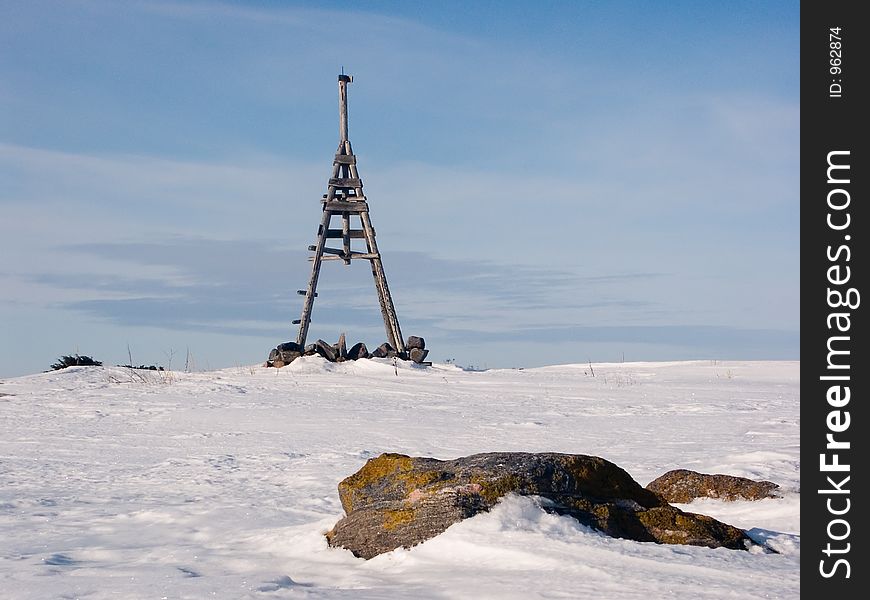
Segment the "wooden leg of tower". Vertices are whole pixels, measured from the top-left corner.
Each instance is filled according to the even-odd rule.
[[[406,350],[399,325],[395,309],[388,286],[383,268],[382,263],[380,258],[371,259],[373,273],[375,280],[380,282],[379,295],[383,296],[383,303],[385,307],[386,321],[388,335],[392,338],[392,345],[396,348],[398,352],[404,355]]]
[[[370,264],[379,302],[387,336],[387,340],[394,348],[396,345],[395,340],[395,336],[392,330],[392,326],[384,292],[380,283],[381,281],[378,270],[375,264],[374,260],[369,260]]]
[[[381,284],[381,280],[373,260],[369,260],[378,297],[379,304],[381,311],[389,343],[395,347],[394,340],[394,336],[391,329],[390,320],[385,298]],[[378,251],[374,237],[374,232],[366,215],[363,212],[360,216],[366,241],[367,250],[369,254],[374,254]]]
[[[317,242],[315,247],[311,273],[303,306],[302,314],[300,320],[300,326],[297,338],[297,343],[304,347],[306,340],[310,322],[322,260],[324,247],[326,242],[328,230],[332,215],[332,211],[324,210],[321,224],[318,233]]]
[[[345,258],[344,263],[346,265],[350,265],[351,261],[350,257],[351,251],[350,224],[350,213],[344,211],[341,216],[342,218],[342,231],[343,249]]]
[[[375,239],[374,231],[368,213],[362,212],[360,218],[365,234],[368,252],[377,256],[370,260],[372,272],[379,300],[388,340],[400,353],[404,354],[406,350],[395,309],[388,286]]]

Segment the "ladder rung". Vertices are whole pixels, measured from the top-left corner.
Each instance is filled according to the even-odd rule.
[[[325,261],[332,260],[340,260],[361,259],[372,260],[370,259],[380,258],[380,255],[375,253],[366,253],[354,252],[347,258],[340,256],[332,255],[322,256],[321,260]],[[313,261],[315,257],[309,257],[308,261]]]
[[[339,229],[328,229],[326,237],[329,238],[343,238],[344,236],[343,230]],[[365,239],[365,232],[362,230],[350,230],[348,233],[348,237],[352,239]]]
[[[307,294],[306,290],[297,290],[297,294],[303,296]],[[314,297],[318,297],[318,293],[315,292],[313,295]]]
[[[368,212],[368,206],[363,197],[360,198],[364,201],[357,200],[351,201],[339,201],[341,200],[324,201],[324,210],[327,210],[333,213],[348,212]]]
[[[301,319],[296,319],[292,321],[292,324],[295,325],[301,324]]]

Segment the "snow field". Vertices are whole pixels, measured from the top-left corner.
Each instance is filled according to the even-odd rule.
[[[731,598],[743,596],[799,597],[799,362],[715,362],[592,364],[555,366],[536,369],[465,372],[451,365],[417,366],[380,359],[334,364],[308,356],[282,369],[241,367],[206,373],[170,373],[82,367],[0,381],[0,595],[5,598],[580,598]],[[323,535],[342,515],[336,485],[372,457],[387,451],[446,459],[488,451],[555,451],[599,455],[618,464],[642,484],[675,467],[773,480],[782,486],[784,498],[752,502],[697,500],[680,508],[710,515],[743,528],[780,551],[779,555],[638,543],[608,538],[569,519],[545,513],[534,498],[508,497],[491,512],[455,525],[442,535],[412,549],[399,550],[365,561],[326,545]]]

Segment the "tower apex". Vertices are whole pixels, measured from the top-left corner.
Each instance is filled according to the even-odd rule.
[[[351,75],[345,75],[342,66],[342,73],[338,75],[339,99],[339,112],[340,122],[339,126],[340,136],[340,141],[348,140],[347,106],[347,85],[354,80]]]

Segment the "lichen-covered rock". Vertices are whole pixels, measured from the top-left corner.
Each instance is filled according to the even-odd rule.
[[[658,494],[668,502],[681,503],[686,503],[700,497],[709,497],[728,501],[741,500],[757,500],[766,498],[779,497],[775,492],[780,486],[770,481],[757,481],[741,477],[718,474],[706,474],[684,469],[670,471],[649,483],[645,488]]]
[[[396,454],[385,454],[370,460],[357,472],[339,483],[339,495],[346,514],[326,536],[330,545],[350,549],[356,556],[367,558],[401,547],[409,547],[438,535],[455,523],[489,509],[500,499],[509,493],[540,496],[551,500],[546,509],[572,517],[611,536],[643,541],[744,549],[752,543],[743,530],[719,522],[712,518],[681,511],[637,483],[620,467],[599,457],[556,453],[487,453],[447,461]]]

